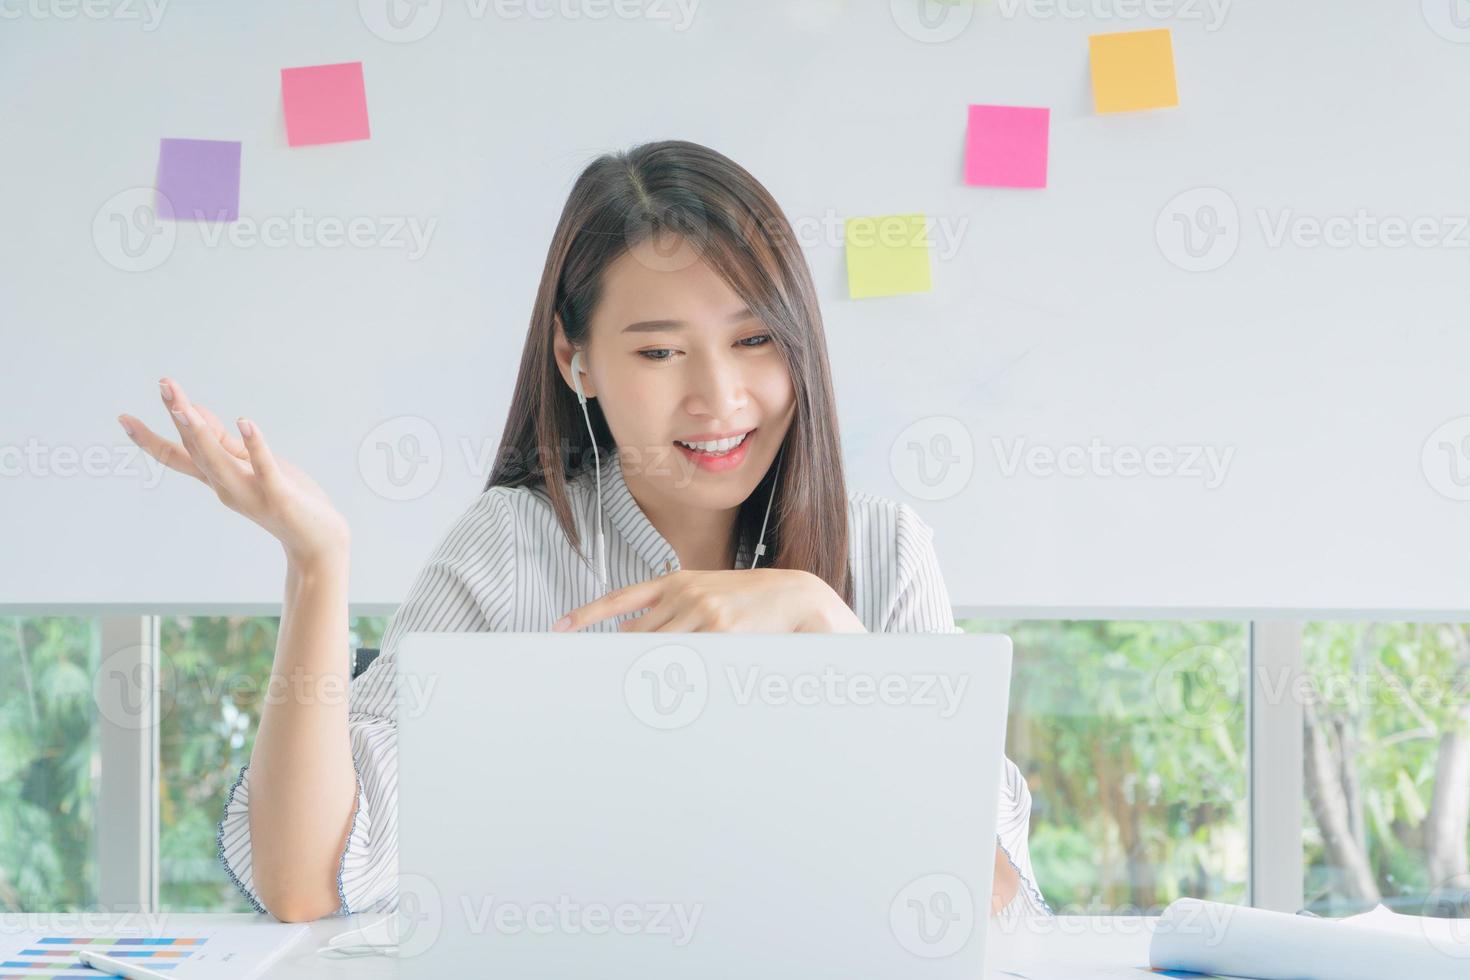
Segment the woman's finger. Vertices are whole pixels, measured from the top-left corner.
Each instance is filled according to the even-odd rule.
[[[193,406],[205,420],[209,429],[230,454],[242,460],[248,458],[244,447],[241,442],[230,430],[226,429],[217,417],[211,411],[201,404],[194,402]]]
[[[243,446],[247,453],[248,460],[255,474],[268,487],[274,485],[280,478],[279,467],[258,426],[249,419],[239,417],[236,421],[243,438]]]
[[[616,615],[639,610],[654,605],[666,586],[666,576],[616,590],[592,602],[571,611],[553,626],[553,631],[574,631]]]
[[[203,418],[184,397],[182,391],[175,388],[170,410],[183,444],[192,459],[219,495],[238,494],[243,490],[243,480],[246,475],[245,464],[228,453],[209,430]]]
[[[154,433],[138,419],[130,415],[122,415],[117,418],[131,440],[151,456],[166,466],[191,477],[207,483],[203,474],[193,462],[188,453],[181,445],[172,442]]]
[[[628,632],[651,632],[663,629],[664,625],[684,610],[684,604],[679,601],[677,597],[667,596],[646,612],[639,616],[624,620],[618,624],[618,630]]]
[[[708,631],[708,625],[697,608],[690,608],[677,615],[668,617],[656,626],[649,627],[652,631],[665,632],[679,632],[683,633]]]

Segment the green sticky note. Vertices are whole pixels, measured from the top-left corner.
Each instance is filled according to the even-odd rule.
[[[853,299],[927,292],[931,291],[930,247],[923,213],[869,217],[853,217],[845,221],[845,237],[849,295]]]

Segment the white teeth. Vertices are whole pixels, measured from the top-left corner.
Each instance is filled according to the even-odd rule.
[[[737,437],[705,442],[689,442],[677,440],[680,444],[695,450],[715,454],[724,454],[741,444],[749,433]]]

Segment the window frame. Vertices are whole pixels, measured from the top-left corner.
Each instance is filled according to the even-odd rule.
[[[1106,620],[1203,620],[1245,622],[1248,632],[1246,711],[1248,844],[1247,905],[1287,913],[1301,909],[1305,897],[1303,729],[1303,706],[1288,694],[1305,670],[1302,637],[1305,622],[1321,620],[1429,622],[1460,622],[1469,617],[1462,613],[1413,614],[1372,611],[1347,615],[1339,611],[1085,610],[957,607],[955,619]],[[160,882],[158,671],[162,619],[173,612],[129,613],[96,611],[103,660],[109,671],[135,670],[152,679],[156,688],[145,704],[153,715],[146,724],[120,726],[107,719],[125,716],[123,685],[97,684],[98,698],[117,699],[99,707],[101,768],[97,811],[108,815],[97,827],[98,903],[114,910],[157,911]],[[280,615],[280,609],[250,608],[187,610],[190,615]],[[376,605],[350,609],[349,616],[392,616],[394,609]],[[13,615],[89,615],[85,610],[6,610]]]

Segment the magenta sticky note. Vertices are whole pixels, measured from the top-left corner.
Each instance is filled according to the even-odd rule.
[[[160,220],[233,221],[238,219],[241,160],[241,143],[237,141],[165,138],[161,140],[156,185],[156,211]]]
[[[1049,133],[1049,108],[985,105],[970,105],[966,145],[965,178],[967,184],[1003,187],[1044,188],[1047,184]]]
[[[369,139],[369,130],[362,62],[335,64],[281,69],[281,82],[288,146],[301,146]]]

